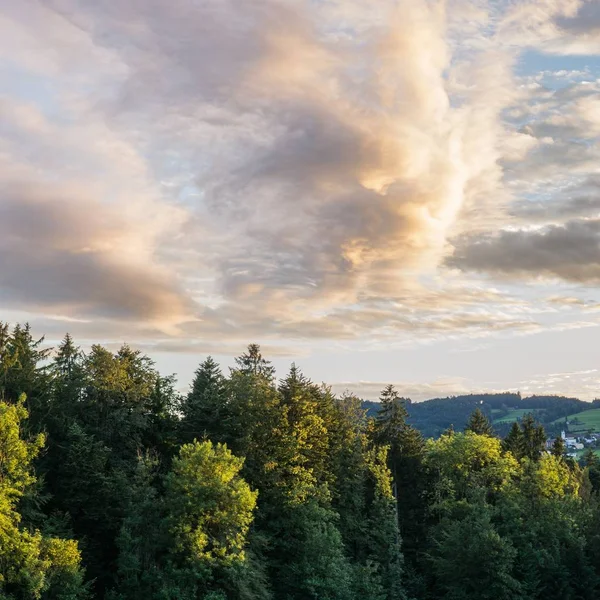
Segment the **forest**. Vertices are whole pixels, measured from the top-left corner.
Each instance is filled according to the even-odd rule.
[[[126,345],[115,351],[96,344],[84,353],[69,335],[52,349],[26,325],[0,325],[0,599],[5,600],[239,600],[480,600],[595,599],[600,592],[600,464],[590,451],[579,464],[566,456],[561,438],[547,451],[544,427],[528,414],[502,438],[494,431],[484,411],[472,406],[465,420],[429,439],[409,422],[413,405],[389,386],[382,390],[377,412],[369,417],[358,397],[334,395],[329,387],[310,382],[293,363],[287,373],[277,375],[258,345],[250,344],[227,373],[209,356],[198,365],[189,393],[179,393],[174,376],[160,374],[150,358]]]

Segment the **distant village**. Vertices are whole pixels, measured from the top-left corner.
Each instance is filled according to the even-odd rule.
[[[580,435],[573,434],[569,435],[563,430],[560,435],[564,441],[566,449],[566,455],[570,457],[577,458],[581,451],[587,448],[593,449],[600,448],[600,433],[590,432]],[[546,448],[550,450],[554,442],[554,438],[549,438],[546,442]]]

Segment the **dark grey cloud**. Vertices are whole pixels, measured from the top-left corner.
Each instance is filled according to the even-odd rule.
[[[586,34],[595,33],[600,34],[600,5],[594,0],[584,0],[581,5],[576,15],[570,17],[560,16],[555,20],[556,24],[566,33],[579,34]]]
[[[176,319],[193,313],[193,304],[171,276],[161,269],[136,261],[126,241],[132,232],[128,223],[119,219],[118,212],[108,210],[85,196],[73,197],[60,188],[13,185],[7,185],[0,196],[0,300],[5,307],[34,308],[50,312],[62,310],[73,316],[88,316],[156,321]]]
[[[570,281],[585,283],[600,283],[600,220],[572,220],[563,225],[553,225],[534,230],[502,231],[498,234],[490,234],[473,237],[468,236],[456,242],[454,254],[447,260],[447,264],[465,271],[475,271],[509,277],[555,277]]]

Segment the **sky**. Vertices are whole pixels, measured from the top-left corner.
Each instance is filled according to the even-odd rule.
[[[151,355],[163,373],[176,373],[184,389],[198,364],[210,353],[226,368],[248,343],[257,342],[282,375],[294,360],[311,379],[373,399],[387,382],[415,400],[461,393],[505,390],[573,395],[590,401],[600,393],[600,3],[592,0],[65,0],[0,0],[0,321],[27,322],[52,345],[68,331],[84,349],[94,342],[117,348],[123,341]]]

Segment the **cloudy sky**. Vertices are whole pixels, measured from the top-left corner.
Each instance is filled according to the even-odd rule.
[[[210,352],[225,365],[250,342],[259,342],[281,371],[294,359],[311,378],[372,397],[389,381],[415,399],[480,390],[565,393],[591,399],[600,394],[600,4],[595,0],[67,0],[0,0],[0,320],[28,322],[52,343],[69,330],[83,347],[97,341],[111,346],[126,341],[150,353],[164,372],[176,372],[186,386],[197,363]]]

